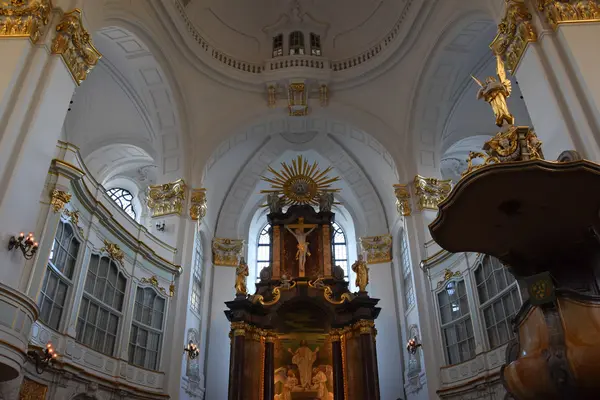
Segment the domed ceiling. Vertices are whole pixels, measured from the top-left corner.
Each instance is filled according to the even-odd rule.
[[[321,34],[321,42],[324,57],[334,60],[351,58],[378,45],[396,31],[404,10],[412,2],[404,0],[207,0],[188,0],[185,9],[187,18],[204,39],[222,52],[240,60],[252,63],[260,63],[271,57],[273,35],[295,29],[302,30],[306,33],[315,30]],[[308,35],[305,40],[307,50],[310,45]]]

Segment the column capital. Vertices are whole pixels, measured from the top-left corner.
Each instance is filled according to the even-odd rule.
[[[8,0],[0,3],[0,37],[28,37],[34,44],[41,38],[44,29],[49,22],[52,8],[52,4],[50,0]]]
[[[417,199],[417,204],[420,211],[427,210],[433,210],[437,211],[439,205],[449,194],[452,188],[451,184],[451,180],[445,180],[429,177],[424,177],[420,175],[416,175],[414,179],[414,186]]]
[[[580,0],[537,0],[537,7],[544,20],[556,31],[559,25],[564,23],[585,22],[600,22],[600,1],[596,0],[588,0],[584,1]]]
[[[400,215],[405,217],[411,215],[412,211],[410,201],[411,196],[408,184],[395,184],[393,185],[396,198],[396,203],[397,211]]]

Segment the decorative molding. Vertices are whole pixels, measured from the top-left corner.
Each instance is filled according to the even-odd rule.
[[[537,34],[532,22],[532,16],[524,0],[506,0],[506,6],[504,16],[498,26],[498,31],[497,35],[490,46],[494,52],[499,55],[505,60],[507,68],[513,75],[524,53],[528,43],[537,41]]]
[[[390,262],[392,261],[392,235],[386,234],[386,235],[367,237],[361,237],[360,242],[362,250],[366,253],[366,258],[367,264],[374,264]]]
[[[410,203],[410,198],[411,198],[409,190],[408,184],[395,184],[393,185],[396,198],[396,205],[399,215],[404,216],[410,216],[412,211]]]
[[[307,94],[307,90],[306,86],[304,82],[296,82],[294,83],[290,83],[288,87],[288,104],[289,116],[304,116],[308,115]]]
[[[122,266],[124,262],[124,253],[123,251],[118,244],[116,244],[112,243],[107,240],[104,240],[104,247],[102,247],[100,251],[108,253],[109,255],[113,260],[118,261]]]
[[[63,15],[61,22],[57,25],[56,29],[57,33],[52,43],[51,49],[53,54],[60,54],[72,75],[77,85],[80,85],[98,62],[102,56],[100,52],[94,47],[91,36],[83,26],[82,13],[80,9],[76,9]]]
[[[543,15],[550,26],[556,30],[560,24],[566,23],[585,22],[600,22],[600,2],[597,0],[537,0],[538,9]]]
[[[454,272],[447,268],[444,271],[444,275],[442,280],[438,281],[437,286],[437,288],[439,288],[448,281],[454,278],[459,277],[462,275],[460,271],[456,271]]]
[[[435,178],[428,178],[418,175],[414,178],[414,184],[418,201],[418,207],[421,211],[425,209],[433,210],[437,210],[440,203],[447,198],[452,188],[451,184],[451,180],[443,180]]]
[[[19,396],[19,400],[45,400],[48,389],[48,386],[39,383],[25,377],[22,382]]]
[[[154,275],[149,278],[141,278],[140,281],[143,284],[151,285],[159,291],[164,295],[170,297],[165,288],[160,286],[156,275]]]
[[[72,195],[64,191],[57,189],[53,189],[50,196],[52,201],[50,203],[55,214],[63,210],[63,209],[66,204],[70,202]]]
[[[0,5],[0,37],[28,37],[34,44],[41,38],[43,28],[49,23],[49,16],[52,9],[52,4],[50,0],[4,0]]]
[[[189,209],[191,219],[197,221],[201,222],[206,215],[207,209],[206,188],[200,188],[198,189],[191,189],[191,198],[190,211]]]
[[[183,179],[176,180],[177,181],[160,185],[150,185],[147,196],[147,205],[152,213],[152,217],[158,217],[172,214],[181,215],[183,208],[183,204],[185,199],[186,185]]]
[[[79,226],[79,220],[80,214],[78,210],[73,210],[73,211],[66,209],[63,210],[63,215],[74,225],[82,236],[84,232],[82,227]]]
[[[221,266],[228,266],[237,267],[242,256],[242,252],[244,247],[244,240],[223,238],[214,238],[212,242],[213,264]]]

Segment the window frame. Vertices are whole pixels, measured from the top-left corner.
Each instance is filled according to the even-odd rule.
[[[134,206],[134,201],[135,197],[132,192],[122,187],[113,187],[105,191],[106,195],[122,210],[130,217],[135,221],[137,221],[138,214]],[[129,203],[124,206],[122,198],[123,200]],[[131,196],[130,200],[126,199],[125,196]],[[118,191],[121,193],[117,195]]]
[[[322,56],[322,48],[320,35],[312,32],[309,34],[310,48],[310,55],[315,56]]]
[[[51,329],[57,331],[61,331],[65,314],[65,308],[68,307],[70,297],[75,284],[74,279],[76,275],[79,259],[84,242],[79,236],[78,230],[68,221],[61,218],[58,224],[47,261],[41,288],[36,302],[40,310],[39,320],[46,326]],[[60,250],[66,254],[65,259],[65,268],[67,264],[67,258],[70,256],[73,262],[70,277],[65,274],[56,264],[52,259],[53,255],[59,251],[55,250],[55,244],[60,245]],[[57,304],[56,299],[58,289],[61,284],[66,286],[63,303],[60,307],[61,309],[59,318],[56,326],[50,324],[54,310]],[[66,228],[71,229],[71,234],[67,248],[57,241],[57,236],[62,226],[61,239],[64,237]],[[48,322],[42,316],[44,301],[46,298],[51,302]],[[54,295],[51,297],[47,295],[46,291],[52,276],[56,278],[56,285],[54,289]],[[73,241],[77,241],[77,249],[74,255],[70,252]]]
[[[289,33],[288,38],[288,48],[289,46],[288,54],[291,56],[301,55],[305,55],[306,51],[304,32],[296,30]]]
[[[348,251],[348,242],[346,233],[342,226],[336,222],[331,223],[331,250],[333,262],[333,265],[339,265],[337,262],[342,262],[345,266],[340,265],[344,269],[345,273],[344,279],[350,281],[350,273]],[[346,258],[337,258],[336,247],[343,247]],[[343,242],[336,242],[336,233],[341,233],[343,238]]]
[[[272,261],[272,251],[271,224],[268,222],[262,226],[262,228],[258,232],[256,244],[256,277],[258,281],[260,277],[260,271],[266,266],[270,266]],[[259,258],[260,252],[261,247],[267,247],[268,260],[262,259]],[[261,243],[261,238],[267,237],[267,243]]]
[[[412,261],[410,255],[410,251],[407,234],[403,229],[402,231],[400,241],[400,258],[401,266],[403,291],[405,306],[405,312],[409,312],[415,305],[416,301],[416,296],[414,288],[414,284],[412,274]]]
[[[473,289],[478,308],[479,316],[487,350],[492,350],[501,347],[510,342],[517,335],[512,331],[510,320],[517,314],[523,303],[523,300],[518,282],[496,258],[486,255],[482,255],[476,262],[476,266],[472,269],[473,273]],[[507,340],[492,347],[492,345],[488,331],[495,328],[497,340],[501,338],[497,327],[502,323],[506,323],[508,335]],[[514,312],[510,315],[506,315],[508,314],[503,300],[509,296],[513,302],[514,298],[512,292],[516,292],[516,298],[521,302],[518,304],[514,304]],[[493,306],[499,302],[502,306],[503,312],[505,316],[499,323]],[[498,290],[499,286],[496,273],[497,271],[501,272],[506,280],[507,284],[503,289]],[[487,326],[485,315],[486,309],[491,309],[494,320],[494,324],[490,327]],[[488,283],[492,279],[495,286],[495,295],[489,296]],[[483,303],[481,300],[480,289],[483,285],[488,297]],[[488,259],[491,269],[489,275],[485,276],[484,266]],[[482,282],[478,282],[478,271],[481,269],[484,276]],[[510,279],[512,282],[508,283]]]
[[[194,259],[194,267],[192,273],[192,286],[190,300],[190,310],[196,314],[201,319],[202,310],[203,280],[204,268],[203,251],[201,239],[199,233],[195,234],[199,237],[195,240]]]
[[[161,366],[162,350],[165,333],[165,326],[167,318],[167,311],[169,307],[168,298],[158,291],[155,287],[150,285],[139,284],[136,286],[135,295],[133,301],[133,308],[131,322],[131,327],[127,344],[128,346],[128,363],[131,365],[153,371],[159,371]],[[163,304],[161,325],[160,329],[154,327],[136,319],[136,305],[138,304],[137,297],[140,289],[144,295],[141,305],[142,309],[141,313],[143,316],[143,308],[146,307],[145,300],[145,295],[146,291],[151,291],[155,295],[154,299],[159,298],[163,300]],[[155,351],[143,346],[137,344],[138,337],[136,335],[136,343],[132,343],[132,338],[134,334],[134,328],[137,329],[138,335],[140,330],[144,330],[147,332],[146,343],[149,341],[150,333],[156,333],[158,336],[158,344],[156,354],[155,366],[151,367],[147,365],[147,360],[148,351]],[[137,354],[137,349],[143,349],[144,353],[144,365],[140,365],[135,362],[135,358]],[[131,354],[131,346],[134,346],[133,351],[133,358]],[[151,312],[156,311],[153,305]]]
[[[273,35],[272,44],[272,58],[280,57],[284,55],[284,37],[283,33],[281,33],[274,36]]]
[[[79,343],[97,352],[115,358],[115,354],[118,349],[120,333],[126,311],[125,307],[127,304],[127,287],[129,278],[125,273],[118,262],[105,254],[94,253],[89,257],[87,272],[83,285],[82,298],[77,315],[77,319],[75,340]],[[114,335],[107,329],[102,329],[98,323],[101,309],[106,312],[108,321],[113,314],[117,318],[112,351],[107,353],[105,348],[108,335]],[[113,289],[112,304],[110,305],[104,302],[108,286],[112,284],[109,279],[111,266],[114,266],[116,270],[116,280]],[[99,329],[104,333],[103,350],[98,350],[94,345]],[[101,300],[95,296],[96,285],[99,279],[104,279],[104,287]],[[102,259],[108,259],[106,277],[100,277],[99,274]],[[92,304],[97,307],[96,316],[93,323],[88,320],[89,311]],[[88,324],[93,327],[91,343],[87,344],[85,340],[86,331]],[[114,308],[117,290],[122,294],[121,310]],[[94,285],[91,289],[91,293],[87,291],[90,274],[95,275],[94,280]],[[90,268],[95,257],[99,257],[97,259],[96,272],[93,272]],[[123,292],[118,288],[120,275],[124,278]],[[85,302],[87,302],[87,306],[84,317],[81,316]],[[82,327],[80,332],[80,323],[82,323]]]

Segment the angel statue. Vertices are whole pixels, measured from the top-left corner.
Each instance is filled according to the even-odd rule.
[[[483,99],[490,104],[496,117],[496,125],[502,127],[505,122],[511,125],[514,124],[514,116],[509,112],[507,104],[507,99],[510,95],[512,91],[511,81],[507,78],[503,62],[500,55],[496,54],[497,64],[497,76],[498,78],[491,76],[485,79],[485,84],[483,83],[473,76],[472,77],[480,87],[480,88],[477,94],[477,99]]]
[[[247,285],[246,280],[249,274],[248,266],[245,261],[244,257],[241,257],[239,264],[236,268],[236,278],[235,283],[236,295],[241,295],[243,296],[247,295]]]

